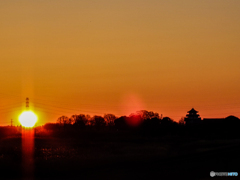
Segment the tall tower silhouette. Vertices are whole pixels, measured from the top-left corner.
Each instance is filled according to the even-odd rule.
[[[193,124],[191,125],[196,124],[202,123],[201,122],[201,118],[199,116],[198,111],[196,111],[193,107],[189,112],[188,110],[188,114],[187,114],[185,119],[184,119],[187,125],[189,124]]]
[[[26,101],[26,108],[28,111],[29,107],[29,98],[27,96]]]

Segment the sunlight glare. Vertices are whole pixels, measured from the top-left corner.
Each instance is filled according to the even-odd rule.
[[[37,116],[33,113],[35,112],[29,111],[25,111],[19,116],[19,120],[22,126],[27,127],[33,127],[37,121]]]

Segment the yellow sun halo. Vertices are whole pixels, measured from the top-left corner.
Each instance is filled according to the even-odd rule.
[[[35,112],[29,111],[25,111],[19,116],[19,120],[22,126],[27,127],[33,127],[37,121],[37,116],[33,113]]]

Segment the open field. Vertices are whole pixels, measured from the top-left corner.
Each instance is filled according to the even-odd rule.
[[[131,135],[121,134],[113,134],[107,138],[101,133],[94,137],[86,133],[80,138],[40,137],[35,137],[34,144],[34,170],[33,174],[34,179],[121,179],[157,179],[154,177],[175,179],[182,177],[197,179],[208,179],[210,171],[221,172],[239,172],[240,148],[240,139],[228,140],[213,140],[174,138],[149,138]],[[0,139],[0,164],[2,172],[1,176],[7,179],[17,179],[22,177],[22,152],[21,145],[22,141],[20,137],[9,137]]]

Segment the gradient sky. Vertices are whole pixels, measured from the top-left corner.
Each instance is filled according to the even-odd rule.
[[[81,113],[102,115],[106,113],[113,113],[119,116],[128,115],[132,112],[143,109],[150,110],[171,118],[177,121],[182,117],[193,107],[197,110],[202,118],[225,117],[231,114],[240,117],[240,69],[240,0],[234,0],[139,0],[40,0],[36,1],[28,0],[0,0],[0,113],[1,125],[8,125],[13,118],[15,124],[18,124],[18,115],[24,108],[25,98],[30,97],[30,106],[39,116],[39,124],[54,122],[62,115],[68,116]]]

